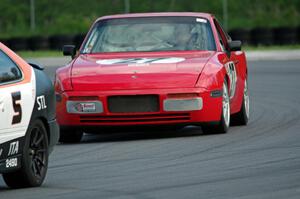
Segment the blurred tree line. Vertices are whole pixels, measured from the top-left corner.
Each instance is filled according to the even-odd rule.
[[[125,13],[125,0],[35,0],[35,7],[36,27],[33,32],[30,28],[30,0],[0,0],[0,37],[26,36],[39,35],[67,34],[86,33],[93,21],[100,16],[121,13]],[[244,28],[248,29],[256,27],[280,27],[284,26],[291,27],[295,27],[300,25],[300,0],[228,0],[228,29],[239,28]],[[168,12],[177,11],[208,12],[212,13],[222,22],[223,13],[222,0],[130,0],[130,13],[139,12]]]

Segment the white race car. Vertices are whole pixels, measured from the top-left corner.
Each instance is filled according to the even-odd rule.
[[[59,137],[59,132],[56,120],[55,107],[55,96],[52,83],[44,72],[42,68],[34,64],[29,64],[0,42],[0,173],[2,173],[3,178],[7,185],[12,188],[40,186],[44,180],[47,172],[48,164],[48,156],[57,142]]]

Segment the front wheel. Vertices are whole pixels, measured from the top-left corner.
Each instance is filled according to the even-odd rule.
[[[8,173],[3,174],[3,178],[7,185],[12,188],[32,187],[36,187],[41,185],[45,178],[47,172],[48,164],[48,141],[47,132],[45,127],[42,121],[38,120],[32,123],[29,127],[26,135],[25,140],[22,156],[21,169],[14,172]]]
[[[228,85],[226,80],[225,78],[223,85],[222,105],[222,113],[220,122],[217,124],[209,124],[202,126],[202,130],[205,134],[214,133],[226,133],[228,130],[230,122],[230,100],[228,90]]]

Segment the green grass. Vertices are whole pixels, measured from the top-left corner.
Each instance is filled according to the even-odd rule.
[[[49,57],[61,57],[63,56],[62,51],[56,51],[46,50],[44,51],[18,51],[17,54],[18,54],[22,57],[27,58]],[[242,50],[247,51],[262,51],[281,50],[293,50],[297,49],[300,50],[300,44],[296,45],[292,45],[276,46],[246,46],[246,45],[242,47]]]
[[[248,51],[262,51],[279,50],[293,50],[297,49],[300,50],[300,44],[296,44],[298,45],[284,45],[278,46],[280,45],[266,46],[246,46],[248,45],[242,46],[242,48],[243,50]]]
[[[16,53],[22,57],[26,58],[30,58],[47,57],[62,57],[63,55],[62,51],[56,51],[47,50],[43,51],[19,51]]]

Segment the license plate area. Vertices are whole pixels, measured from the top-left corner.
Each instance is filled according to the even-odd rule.
[[[109,96],[108,99],[108,108],[111,113],[133,113],[152,112],[158,112],[159,110],[159,97],[156,95],[138,95],[130,96],[132,95],[128,96]]]

